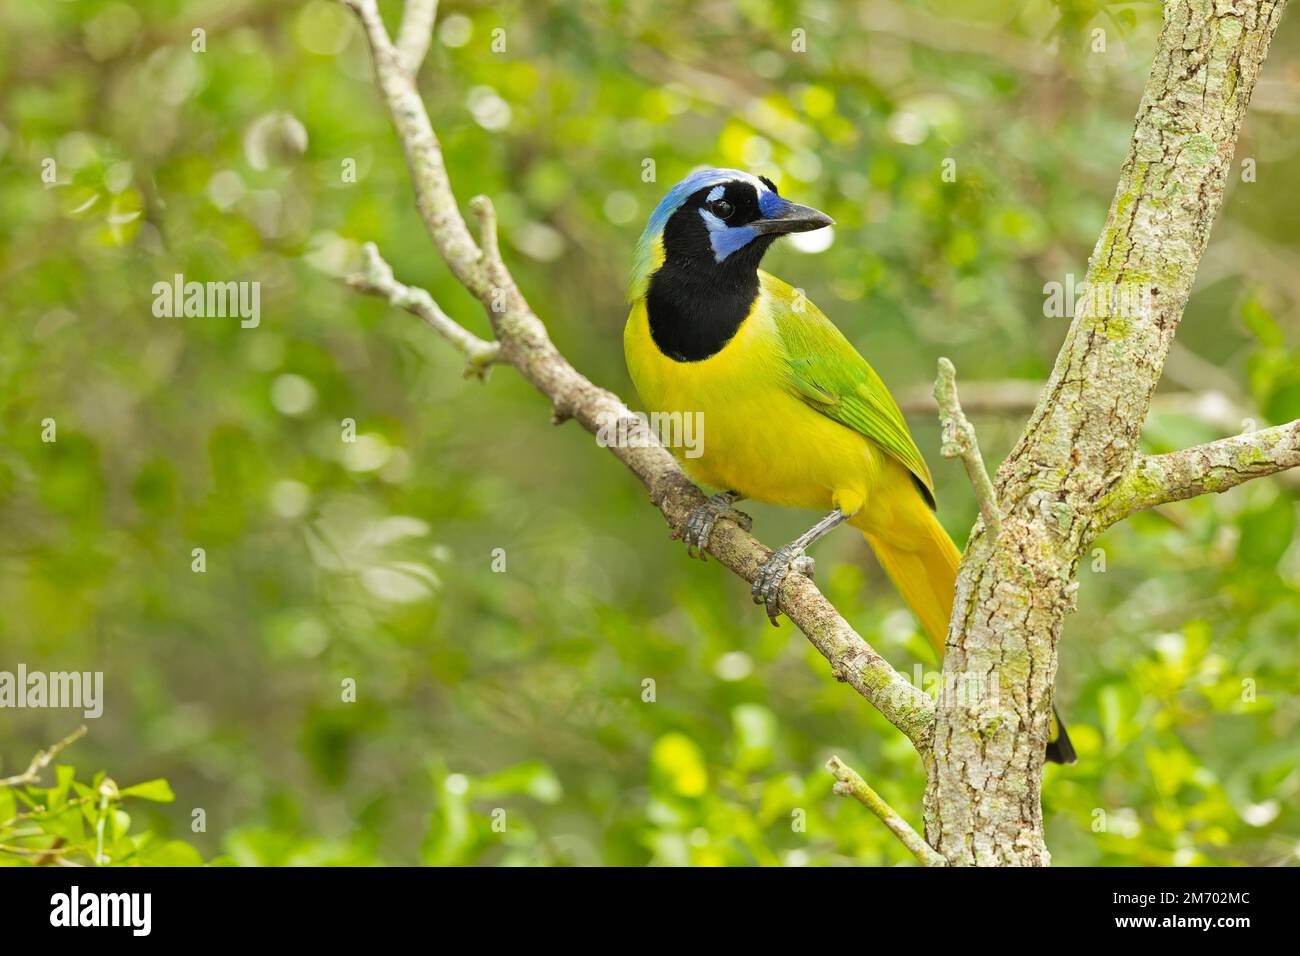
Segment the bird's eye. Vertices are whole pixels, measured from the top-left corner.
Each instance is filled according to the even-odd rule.
[[[725,200],[718,200],[710,204],[710,211],[719,218],[725,221],[731,217],[734,212],[734,208],[732,204]]]

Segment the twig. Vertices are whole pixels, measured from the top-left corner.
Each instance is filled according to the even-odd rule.
[[[838,779],[833,791],[840,795],[853,797],[873,812],[884,824],[907,848],[922,866],[939,867],[948,865],[946,860],[925,841],[864,779],[837,756],[832,756],[827,763],[827,769]]]
[[[375,0],[342,0],[360,18],[373,54],[377,78],[406,157],[416,195],[417,207],[432,242],[457,279],[479,300],[487,304],[494,298],[492,286],[480,267],[481,254],[457,206],[442,156],[440,143],[433,129],[412,75],[407,71],[380,18]]]
[[[36,805],[31,809],[18,814],[6,821],[0,821],[0,833],[11,829],[14,825],[27,820],[36,818],[50,812],[48,807],[44,805]],[[82,805],[94,799],[94,794],[69,800],[62,806],[64,810]]]
[[[942,356],[938,362],[938,372],[933,394],[939,408],[943,441],[941,452],[945,458],[961,457],[976,495],[985,527],[992,538],[996,539],[1001,530],[1001,512],[994,487],[983,462],[975,431],[963,412],[958,397],[955,380],[955,368],[950,360]]]
[[[501,350],[493,360],[513,366],[551,402],[557,421],[571,417],[594,435],[622,422],[639,423],[616,395],[593,384],[578,372],[554,346],[501,259],[496,242],[494,213],[487,199],[476,199],[472,205],[480,224],[480,244],[475,242],[457,206],[439,144],[421,97],[393,47],[372,0],[343,0],[360,18],[372,48],[378,80],[408,162],[420,212],[433,245],[458,280],[484,305]],[[895,669],[858,634],[805,575],[790,575],[781,590],[780,607],[830,664],[834,675],[854,688],[923,751],[929,748],[935,702]],[[607,447],[647,486],[652,503],[662,512],[675,535],[680,535],[689,513],[704,503],[704,496],[685,476],[669,452],[650,436],[648,441],[614,443]],[[710,537],[708,552],[744,580],[752,582],[772,551],[731,522],[720,522]]]
[[[438,4],[438,0],[407,0],[400,25],[396,43],[405,69],[413,76],[417,74],[429,48]]]
[[[1151,411],[1156,414],[1185,416],[1226,432],[1234,432],[1254,422],[1258,427],[1267,428],[1269,423],[1260,420],[1260,413],[1217,387],[1200,390],[1193,389],[1163,392],[1152,397]],[[962,387],[961,408],[969,416],[1028,415],[1036,406],[1041,393],[1041,385],[1027,380],[965,381]],[[899,399],[899,408],[907,415],[935,414],[937,407],[932,388],[923,386],[907,390]],[[1170,364],[1166,368],[1166,378],[1173,378],[1168,372],[1176,354],[1180,362],[1209,364],[1175,343],[1170,353]],[[1286,470],[1277,473],[1277,479],[1290,489],[1300,491],[1300,471]]]
[[[1138,511],[1205,494],[1223,492],[1252,479],[1300,467],[1300,419],[1288,424],[1260,430],[1165,454],[1142,457],[1102,509],[1100,517],[1104,527]]]
[[[391,304],[418,316],[465,355],[467,360],[465,375],[484,378],[490,365],[497,361],[500,348],[499,344],[479,338],[449,317],[426,290],[402,284],[396,280],[390,265],[381,257],[374,243],[365,243],[363,247],[363,267],[361,272],[349,276],[346,280],[348,285],[357,290],[383,297]]]
[[[470,200],[470,206],[479,220],[480,232],[479,239],[483,264],[487,271],[490,279],[505,279],[509,274],[500,252],[495,209],[489,197],[482,195],[477,195]]]
[[[75,846],[65,846],[45,848],[24,848],[0,843],[0,852],[24,856],[49,857],[59,854],[63,854],[77,851],[81,848]]]
[[[88,731],[87,726],[83,725],[49,748],[38,752],[32,759],[27,769],[24,773],[6,778],[0,778],[0,787],[11,787],[38,783],[41,771],[63,750],[84,736]]]

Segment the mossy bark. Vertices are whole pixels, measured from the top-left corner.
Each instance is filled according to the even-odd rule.
[[[1088,265],[1089,289],[1118,292],[1116,299],[1137,308],[1111,309],[1104,296],[1085,297],[1069,329],[1055,368],[1024,433],[996,476],[1003,525],[995,540],[977,523],[960,570],[945,671],[996,692],[943,700],[936,711],[931,772],[926,797],[927,840],[952,864],[1045,865],[1050,861],[1041,829],[1040,787],[1062,621],[1074,605],[1076,569],[1091,540],[1112,520],[1135,509],[1114,498],[1140,483],[1139,435],[1223,195],[1241,122],[1285,2],[1174,0],[1165,5],[1163,27],[1110,214]]]

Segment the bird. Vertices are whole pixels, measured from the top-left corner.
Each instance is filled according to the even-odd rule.
[[[627,368],[641,401],[651,413],[693,415],[703,426],[690,456],[672,448],[693,481],[717,492],[687,518],[683,536],[689,553],[702,557],[717,521],[730,520],[749,530],[753,521],[735,505],[744,499],[825,512],[808,530],[775,551],[753,580],[752,595],[776,625],[781,584],[791,572],[811,575],[816,567],[806,549],[843,523],[859,530],[940,655],[944,653],[960,553],[937,518],[933,477],[884,381],[837,327],[801,291],[758,267],[778,237],[834,225],[830,216],[781,196],[773,180],[734,169],[705,167],[673,186],[653,211],[637,245],[628,290],[630,310],[623,334]],[[1047,760],[1074,763],[1075,752],[1054,707]]]

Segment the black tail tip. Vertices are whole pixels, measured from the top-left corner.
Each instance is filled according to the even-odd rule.
[[[1063,724],[1058,717],[1056,721],[1057,737],[1053,740],[1049,741],[1046,748],[1046,761],[1064,765],[1075,764],[1077,756]]]
[[[1063,740],[1049,742],[1046,749],[1046,761],[1053,763],[1067,765],[1076,763],[1077,756],[1067,739]]]

